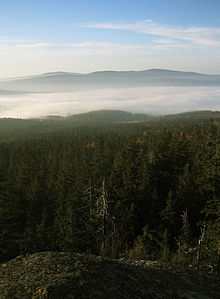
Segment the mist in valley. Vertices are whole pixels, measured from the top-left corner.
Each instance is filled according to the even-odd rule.
[[[2,93],[0,97],[0,117],[27,118],[41,117],[49,115],[60,115],[64,116],[74,114],[103,109],[114,109],[123,110],[131,112],[136,112],[156,114],[168,114],[188,111],[201,110],[220,110],[220,87],[185,87],[176,86],[163,87],[149,86],[147,87],[114,88],[100,89],[94,89],[83,91],[52,93],[11,93],[13,94]]]

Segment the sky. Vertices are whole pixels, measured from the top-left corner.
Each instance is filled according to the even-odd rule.
[[[23,76],[56,71],[62,71],[84,73],[101,70],[142,70],[152,68],[161,68],[185,71],[193,71],[210,74],[220,74],[220,0],[214,0],[114,0],[15,0],[0,0],[0,78]]]

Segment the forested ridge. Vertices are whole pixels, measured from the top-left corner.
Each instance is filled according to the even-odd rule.
[[[169,116],[159,119],[134,123],[118,124],[69,125],[57,125],[59,120],[54,121],[52,127],[42,127],[42,122],[34,126],[11,130],[7,126],[1,128],[0,141],[0,257],[1,263],[20,254],[51,250],[68,250],[105,256],[113,258],[121,258],[159,260],[197,267],[207,266],[217,272],[220,265],[220,146],[219,113],[213,114],[200,112],[196,115]]]

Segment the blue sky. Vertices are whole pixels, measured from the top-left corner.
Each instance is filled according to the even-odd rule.
[[[139,70],[151,68],[164,68],[200,72],[214,74],[220,74],[220,0],[145,0],[128,1],[120,0],[116,1],[84,0],[78,1],[72,0],[1,0],[0,11],[0,77],[21,76],[53,71],[88,72],[99,70]]]

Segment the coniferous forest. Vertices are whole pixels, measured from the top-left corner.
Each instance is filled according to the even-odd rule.
[[[220,137],[218,112],[212,116],[208,113],[178,115],[140,122],[120,123],[73,125],[69,119],[64,126],[59,119],[42,121],[30,120],[28,128],[22,121],[9,119],[1,120],[0,145],[0,263],[19,255],[43,251],[73,251],[118,258],[158,260],[196,267],[209,267],[219,272],[220,266]],[[15,121],[18,129],[12,128]]]

